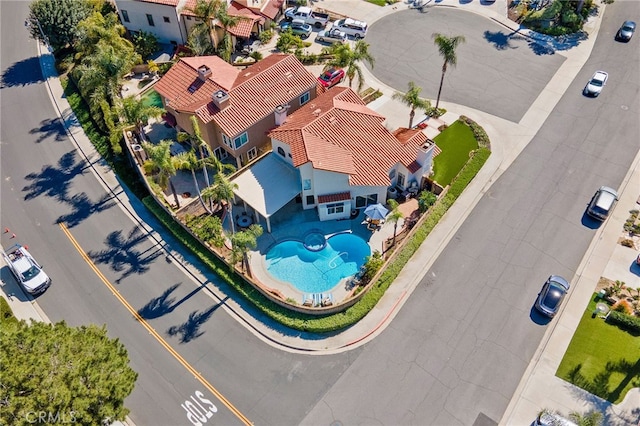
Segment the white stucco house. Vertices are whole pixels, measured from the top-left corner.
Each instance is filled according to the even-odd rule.
[[[386,202],[389,187],[403,192],[413,187],[421,187],[431,171],[432,159],[437,148],[421,129],[400,128],[391,133],[384,125],[385,118],[367,107],[355,92],[345,87],[334,87],[286,117],[286,109],[276,121],[276,127],[269,132],[272,148],[271,154],[235,178],[238,188],[235,194],[265,219],[270,233],[269,217],[296,196],[300,196],[303,209],[317,209],[320,221],[349,218],[352,211],[373,204]]]

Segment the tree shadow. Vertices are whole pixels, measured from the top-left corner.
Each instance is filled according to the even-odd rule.
[[[118,284],[124,279],[133,274],[141,274],[149,271],[149,265],[155,261],[161,254],[161,249],[153,247],[149,249],[154,251],[145,255],[145,252],[141,252],[135,249],[135,246],[146,240],[147,236],[136,225],[129,233],[125,239],[122,235],[122,231],[115,231],[109,234],[103,243],[109,248],[98,252],[91,251],[86,254],[96,263],[110,264],[112,270],[119,272],[124,271],[121,277],[116,280]]]
[[[39,173],[31,173],[24,177],[27,180],[32,182],[21,190],[27,193],[24,198],[26,200],[31,200],[41,195],[45,195],[61,201],[67,201],[67,195],[71,182],[73,178],[84,173],[85,165],[84,161],[76,161],[76,155],[75,150],[65,154],[60,158],[56,167],[49,165],[43,166]]]
[[[85,192],[74,195],[69,199],[64,200],[72,206],[73,212],[60,216],[57,221],[59,223],[65,223],[70,228],[76,226],[91,215],[95,213],[99,213],[116,205],[111,194],[106,193],[95,203],[90,200]]]
[[[175,299],[170,297],[173,292],[181,285],[181,283],[177,283],[165,290],[159,297],[151,299],[144,307],[138,310],[138,314],[145,319],[152,319],[160,317],[175,310],[179,306],[201,290],[207,284],[204,283],[193,290],[178,301],[174,303]]]
[[[582,363],[578,364],[570,370],[567,377],[569,382],[593,395],[610,403],[619,399],[624,389],[631,383],[634,388],[640,386],[640,359],[633,363],[625,359],[621,359],[616,361],[608,361],[595,376],[591,379],[584,376],[581,371],[582,367]],[[612,377],[613,373],[623,374],[623,378],[617,382],[612,382]],[[612,386],[616,387],[610,390]],[[600,405],[599,409],[603,408]]]
[[[204,334],[204,332],[199,332],[200,326],[209,319],[214,312],[223,304],[224,304],[229,297],[225,297],[222,301],[203,312],[193,311],[189,316],[186,322],[178,326],[172,326],[166,332],[171,336],[181,335],[180,339],[180,343],[187,343],[196,338]]]
[[[511,44],[511,40],[522,40],[524,37],[517,31],[512,31],[511,33],[507,34],[502,31],[493,32],[491,31],[484,31],[484,38],[490,43],[498,50],[515,49],[519,47]]]
[[[46,119],[40,122],[40,127],[32,129],[28,132],[31,134],[39,134],[39,135],[35,142],[40,143],[46,139],[53,137],[55,141],[62,141],[66,140],[66,134],[65,129],[62,122],[58,117],[53,119]]]
[[[38,57],[31,57],[15,63],[6,68],[2,76],[0,84],[0,88],[13,87],[20,87],[33,84],[40,83],[44,81]]]
[[[532,31],[528,40],[528,45],[535,55],[551,55],[558,51],[569,50],[579,45],[580,43],[588,38],[588,34],[584,31],[562,36],[550,36],[537,33]]]

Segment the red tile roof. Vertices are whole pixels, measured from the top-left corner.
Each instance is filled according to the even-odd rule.
[[[235,2],[232,2],[228,7],[227,13],[232,16],[236,16],[241,18],[237,25],[228,28],[228,31],[235,36],[243,38],[248,38],[251,34],[253,27],[256,22],[263,24],[265,20],[262,16],[256,14],[249,8]],[[192,11],[196,5],[196,0],[187,0],[187,1],[181,11],[181,14],[195,17],[195,15]],[[216,26],[221,27],[216,21]],[[165,0],[169,2],[173,0]]]
[[[264,16],[269,18],[273,20],[281,9],[283,4],[285,0],[270,0],[264,8],[263,8],[261,12]]]
[[[175,7],[177,7],[180,1],[181,0],[137,0],[144,2],[170,6]]]
[[[210,101],[213,93],[221,89],[230,90],[238,74],[239,70],[216,56],[193,57],[182,58],[158,81],[154,87],[159,94],[168,100],[168,106],[178,111],[193,112]],[[211,70],[211,74],[204,82],[198,78],[198,68],[202,66],[206,66]]]
[[[345,192],[331,194],[321,195],[318,196],[318,203],[322,204],[325,203],[343,201],[348,200],[352,197],[351,196],[349,191]]]
[[[384,117],[368,108],[355,92],[348,88],[336,86],[318,97],[289,116],[284,124],[270,132],[271,137],[290,145],[294,167],[311,162],[314,168],[348,174],[351,185],[389,185],[388,171],[398,162],[415,171],[420,167],[415,160],[418,150],[427,140],[427,136],[419,130],[399,129],[393,134],[383,125]]]
[[[227,136],[234,137],[249,128],[254,124],[273,112],[278,105],[287,105],[302,94],[314,90],[316,83],[316,77],[308,71],[294,55],[273,54],[241,71],[235,81],[233,87],[229,92],[230,104],[220,112],[212,102],[198,109],[197,113],[203,122],[215,121]]]

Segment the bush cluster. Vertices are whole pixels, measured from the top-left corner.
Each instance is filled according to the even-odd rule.
[[[490,140],[486,132],[482,126],[478,125],[475,121],[468,117],[463,115],[464,116],[460,116],[460,120],[466,124],[470,127],[479,145],[479,146],[490,149]]]
[[[631,316],[625,313],[613,310],[609,312],[607,317],[606,322],[619,327],[634,334],[640,334],[640,317]]]
[[[17,320],[13,314],[13,313],[10,307],[4,297],[0,297],[0,324],[5,323],[13,322],[17,322]]]

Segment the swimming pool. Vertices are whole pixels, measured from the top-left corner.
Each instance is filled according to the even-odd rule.
[[[302,292],[315,293],[325,292],[336,286],[341,279],[354,275],[365,262],[366,257],[371,254],[370,246],[361,238],[348,232],[330,237],[327,241],[325,247],[320,250],[314,251],[307,249],[301,241],[292,240],[279,243],[273,246],[266,255],[266,266],[269,273],[279,280],[289,282]]]
[[[141,97],[141,99],[144,105],[149,106],[155,106],[160,108],[164,108],[162,102],[162,100],[159,94],[155,89],[151,89],[143,94]]]

